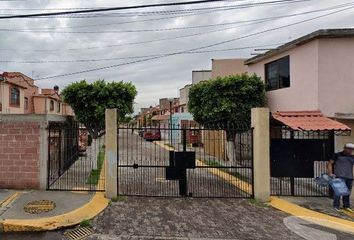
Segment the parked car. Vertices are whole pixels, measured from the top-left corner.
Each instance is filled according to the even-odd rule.
[[[154,129],[146,129],[143,133],[143,138],[148,141],[161,140],[161,134],[160,130]]]

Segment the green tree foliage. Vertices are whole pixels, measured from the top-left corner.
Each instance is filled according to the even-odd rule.
[[[233,76],[223,77],[224,78],[219,77],[214,80],[204,81],[192,86],[189,92],[189,109],[196,121],[202,124],[216,124],[225,126],[231,124],[250,124],[250,116],[251,108],[264,106],[265,102],[265,86],[261,79],[255,75],[242,74]]]
[[[76,118],[85,125],[93,138],[97,138],[102,130],[104,129],[105,121],[105,109],[110,108],[117,108],[118,114],[118,119],[125,119],[126,115],[133,113],[133,105],[137,92],[135,87],[132,83],[118,82],[106,82],[103,80],[98,80],[92,83],[88,83],[84,80],[82,81],[73,83],[64,88],[61,94],[62,94],[64,101],[72,107],[75,113]]]

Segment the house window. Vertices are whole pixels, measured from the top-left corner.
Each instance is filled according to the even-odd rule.
[[[54,101],[52,100],[50,100],[50,111],[54,111]]]
[[[61,105],[59,101],[57,104],[57,113],[60,113],[61,107]]]
[[[29,105],[28,107],[29,102],[28,104],[28,99],[26,96],[24,99],[24,104],[25,110],[28,110]]]
[[[13,106],[18,106],[19,108],[20,104],[20,92],[19,88],[15,87],[11,87],[10,90],[10,105]]]
[[[267,86],[267,90],[273,90],[290,87],[290,71],[289,56],[287,56],[272,62],[265,64],[265,81]]]

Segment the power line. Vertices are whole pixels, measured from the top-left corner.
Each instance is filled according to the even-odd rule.
[[[185,34],[177,36],[148,40],[133,42],[124,43],[118,44],[108,45],[96,47],[82,47],[78,48],[58,49],[36,49],[32,50],[20,49],[0,49],[0,51],[18,51],[41,52],[46,52],[67,51],[71,51],[90,50],[108,48],[112,48],[124,46],[152,43],[163,41],[172,40],[190,37],[199,36],[212,33],[219,32],[227,30],[235,29],[239,27],[247,26],[266,22],[274,19],[278,19],[288,17],[292,17],[311,13],[325,11],[333,10],[339,8],[343,8],[343,5],[338,5],[338,6],[305,12],[286,15],[264,18],[256,19],[241,21],[238,23],[244,23],[246,24],[241,24],[237,26],[229,27],[208,31],[199,32],[190,34]],[[353,6],[354,2],[353,2],[348,6]]]
[[[165,28],[149,29],[141,29],[121,30],[111,31],[113,30],[101,31],[49,31],[43,30],[21,29],[0,29],[0,31],[9,32],[20,32],[24,33],[28,32],[45,33],[74,33],[81,34],[112,33],[135,33],[156,32],[169,31],[184,30],[200,28],[204,28],[220,26],[231,25],[243,23],[248,23],[262,21],[267,21],[276,19],[283,18],[298,16],[302,15],[315,13],[332,10],[349,6],[353,6],[354,2],[350,2],[352,3],[348,3],[326,8],[291,14],[264,18],[248,20],[240,21],[227,22],[215,24],[199,25],[195,26],[183,27]]]
[[[161,56],[164,54],[153,54],[149,55],[142,55],[138,56],[120,57],[111,58],[91,59],[85,59],[63,60],[24,60],[20,61],[12,60],[0,60],[0,63],[9,63],[30,64],[34,64],[55,63],[78,63],[97,62],[106,61],[123,60],[130,59],[145,58],[152,57]],[[219,49],[212,50],[198,51],[193,51],[187,52],[184,54],[186,54],[208,53],[213,52],[234,51],[248,49],[260,48],[262,47],[277,46],[282,44],[284,43],[275,43],[271,44],[261,45],[251,46],[239,47],[235,48]]]
[[[56,16],[72,14],[84,14],[88,13],[105,12],[132,9],[152,8],[159,7],[179,6],[186,5],[194,5],[206,3],[220,2],[224,2],[228,0],[200,0],[198,1],[176,2],[165,3],[153,4],[139,5],[120,7],[98,8],[93,9],[73,10],[71,11],[53,12],[34,13],[28,14],[24,14],[10,15],[0,16],[0,19],[21,18],[41,17],[48,16]],[[287,0],[290,1],[292,0]]]
[[[175,52],[170,53],[159,56],[137,60],[132,61],[113,65],[95,68],[79,71],[68,73],[50,76],[39,78],[34,81],[50,79],[75,75],[102,70],[128,65],[149,61],[166,57],[171,56],[179,55],[188,52],[195,51],[203,49],[221,45],[232,42],[250,37],[256,36],[265,33],[281,29],[307,22],[311,21],[328,16],[341,12],[352,9],[354,8],[353,6],[347,8],[335,11],[329,13],[303,20],[281,26],[260,31],[246,35],[240,37],[234,38],[228,40],[222,41],[207,45],[191,49]]]
[[[210,10],[229,10],[245,8],[258,7],[271,5],[288,4],[297,3],[307,1],[313,1],[311,0],[272,0],[274,1],[262,2],[250,3],[234,5],[215,7],[200,8],[186,9],[160,10],[162,11],[137,12],[113,13],[106,13],[80,14],[72,14],[56,16],[45,16],[40,18],[83,18],[110,17],[108,18],[117,17],[129,17],[159,15],[177,15],[183,13],[197,12],[201,13]],[[238,0],[238,2],[245,1],[247,0]]]

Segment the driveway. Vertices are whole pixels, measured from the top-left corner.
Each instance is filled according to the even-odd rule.
[[[288,229],[284,224],[284,219],[288,218],[288,215],[272,208],[253,203],[249,200],[239,199],[215,199],[171,198],[158,198],[128,197],[122,201],[113,203],[101,214],[93,221],[93,226],[97,234],[90,237],[91,240],[132,239],[233,239],[254,239],[271,240],[275,239],[288,240],[295,240],[306,239],[297,235]],[[353,236],[328,230],[335,238],[328,238],[331,239],[348,240],[353,239]],[[320,227],[316,229],[327,230]],[[306,230],[310,236],[309,229]]]
[[[130,129],[120,129],[118,136],[119,151],[118,158],[118,190],[121,195],[146,196],[162,196],[179,197],[179,182],[176,180],[166,180],[165,170],[169,164],[170,154],[167,146],[168,140],[164,139],[158,144],[144,140],[136,134],[132,133]],[[186,169],[187,181],[187,192],[189,196],[198,197],[251,197],[251,186],[249,192],[243,190],[250,184],[242,181],[229,174],[225,174],[225,172],[237,171],[237,175],[245,179],[252,176],[250,167],[235,167],[229,162],[224,162],[220,165],[215,166],[207,165],[201,166],[201,161],[197,161],[197,169]],[[202,159],[205,161],[215,161],[215,157],[206,154],[202,148],[186,149],[195,152],[197,159]],[[175,143],[175,148],[180,150],[182,145]]]

